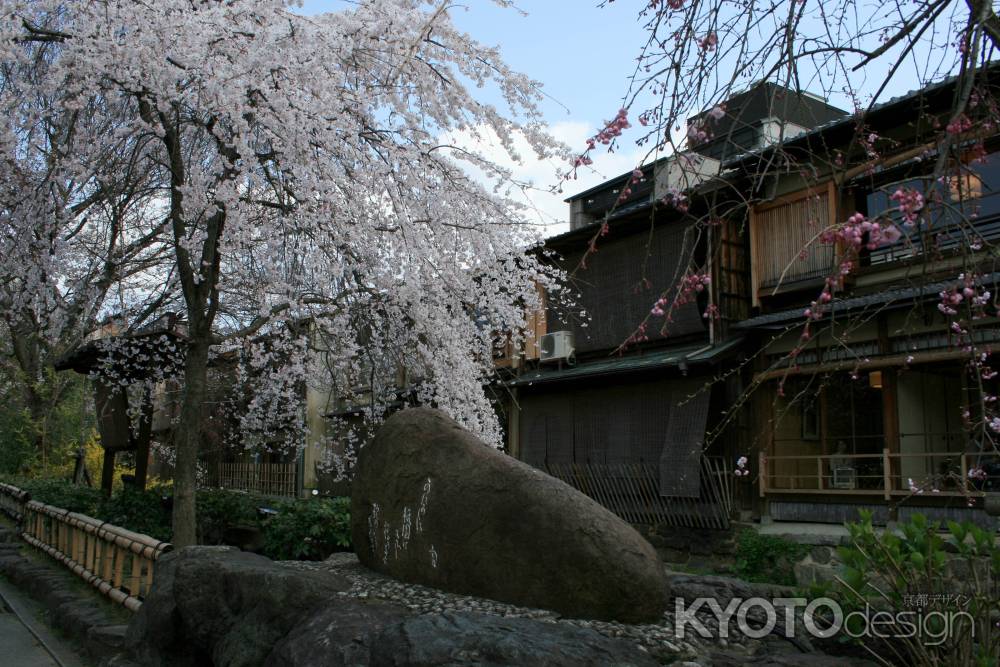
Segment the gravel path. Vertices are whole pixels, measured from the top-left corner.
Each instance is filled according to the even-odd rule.
[[[751,652],[757,642],[731,632],[729,639],[703,639],[690,629],[681,640],[674,636],[674,615],[672,611],[665,612],[660,623],[639,625],[563,618],[557,613],[545,610],[520,607],[483,598],[455,594],[424,586],[402,582],[365,568],[353,553],[339,553],[322,562],[284,561],[281,565],[298,569],[333,572],[348,579],[352,584],[352,589],[339,595],[362,599],[380,599],[406,607],[417,613],[439,613],[445,611],[471,612],[511,617],[522,617],[592,629],[609,637],[631,640],[655,656],[669,657],[673,660],[686,656],[702,656],[713,650]],[[715,636],[716,623],[714,615],[698,614],[699,618]]]

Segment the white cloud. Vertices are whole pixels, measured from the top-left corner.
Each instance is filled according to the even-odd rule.
[[[598,146],[590,154],[594,164],[579,169],[576,178],[561,182],[556,173],[567,171],[570,165],[554,160],[536,160],[526,139],[519,137],[515,140],[515,149],[522,157],[521,164],[513,161],[492,132],[480,131],[478,139],[470,132],[449,136],[449,142],[477,152],[511,172],[514,179],[519,182],[529,183],[533,186],[527,190],[514,189],[508,193],[511,198],[529,207],[525,214],[529,221],[542,227],[545,237],[568,231],[569,204],[565,203],[566,198],[595,186],[609,179],[630,171],[638,165],[647,150],[633,146],[627,141],[620,146],[621,150],[610,154],[605,147]],[[557,139],[568,145],[577,154],[586,149],[586,140],[595,135],[598,130],[594,125],[575,121],[564,121],[550,126],[549,131]],[[492,183],[477,169],[464,165],[469,174],[477,180],[492,187]]]

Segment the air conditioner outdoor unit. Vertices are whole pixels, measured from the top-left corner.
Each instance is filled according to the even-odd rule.
[[[572,332],[568,331],[558,331],[541,336],[540,341],[540,361],[551,361],[566,360],[573,356],[574,352],[574,336]]]

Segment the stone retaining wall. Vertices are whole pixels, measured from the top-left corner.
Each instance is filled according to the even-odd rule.
[[[698,529],[655,524],[657,525],[635,525],[636,529],[651,543],[665,564],[696,569],[724,572],[731,571],[735,558],[735,538],[741,526],[735,525],[728,530]]]

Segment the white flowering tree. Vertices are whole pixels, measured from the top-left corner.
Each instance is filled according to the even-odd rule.
[[[165,224],[150,224],[148,190],[154,186],[155,174],[144,161],[145,142],[127,133],[120,134],[120,110],[109,106],[94,114],[85,104],[102,105],[110,101],[97,98],[68,101],[60,80],[49,77],[55,43],[50,39],[43,42],[8,44],[0,74],[0,105],[5,121],[0,128],[0,321],[0,373],[9,383],[4,401],[27,412],[31,441],[42,462],[47,458],[52,420],[74,382],[67,374],[57,375],[51,370],[54,360],[74,347],[109,311],[140,326],[156,311],[171,304],[171,292],[163,288],[163,267],[169,259],[162,243]],[[107,135],[107,141],[94,141],[96,135]]]
[[[24,298],[40,298],[47,288],[36,267],[63,263],[62,242],[75,225],[88,230],[96,221],[73,213],[87,195],[65,186],[82,178],[115,186],[123,170],[105,168],[94,156],[135,145],[130,164],[146,176],[134,207],[135,238],[165,230],[161,247],[171,260],[159,275],[183,305],[188,329],[180,418],[175,428],[174,542],[182,546],[195,542],[194,486],[210,349],[265,335],[282,336],[290,324],[308,321],[324,332],[330,356],[349,366],[362,345],[353,312],[364,309],[372,345],[388,341],[410,352],[424,372],[423,397],[495,443],[500,431],[481,386],[492,365],[493,331],[520,329],[527,309],[537,304],[536,283],[550,284],[554,275],[521,252],[532,238],[512,204],[465,176],[461,161],[471,162],[501,184],[511,176],[480,156],[438,141],[449,132],[494,133],[510,151],[516,135],[525,137],[540,157],[559,151],[538,123],[536,83],[509,70],[495,54],[453,27],[446,4],[411,0],[365,0],[342,12],[315,17],[298,16],[277,0],[122,2],[44,0],[0,3],[0,41],[10,83],[5,90],[5,160],[30,160],[29,143],[52,141],[51,136],[29,136],[54,117],[83,122],[75,150],[50,150],[45,165],[37,164],[41,203],[22,213],[0,210],[9,235],[42,235],[40,252],[9,255],[22,273]],[[282,345],[279,366],[287,379],[308,373],[294,345]],[[495,86],[506,102],[503,110],[478,102],[469,88]],[[45,103],[18,112],[12,96],[44,90]],[[6,169],[0,177],[5,191],[15,193],[23,187]],[[287,393],[293,383],[276,376],[272,384]],[[266,355],[270,346],[249,344],[253,355]]]

